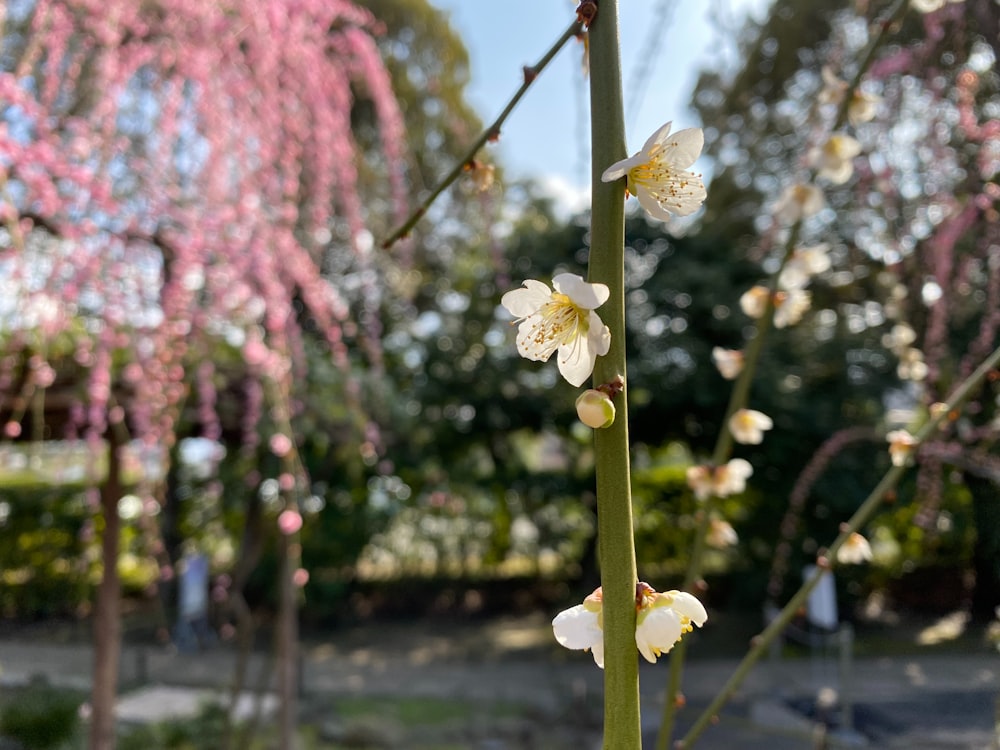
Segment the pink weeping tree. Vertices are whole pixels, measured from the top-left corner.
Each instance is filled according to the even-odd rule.
[[[368,12],[345,0],[24,0],[0,5],[0,297],[0,412],[5,439],[42,439],[27,416],[45,393],[65,383],[67,417],[55,436],[85,439],[109,469],[91,494],[102,530],[103,571],[94,610],[95,659],[89,747],[102,750],[115,746],[114,711],[120,646],[117,504],[123,488],[123,445],[170,452],[183,409],[197,412],[201,436],[217,440],[222,432],[214,397],[224,375],[213,366],[219,349],[237,350],[249,394],[247,443],[255,442],[254,418],[267,408],[280,433],[268,442],[282,462],[283,534],[279,663],[282,747],[293,747],[297,580],[297,492],[308,486],[290,427],[297,379],[304,369],[302,317],[310,316],[335,362],[347,372],[350,346],[358,346],[378,365],[377,277],[357,167],[360,152],[350,129],[352,110],[359,97],[371,102],[378,124],[385,170],[372,201],[403,211],[403,131],[400,113],[374,42],[380,27]],[[366,279],[358,293],[324,270],[332,266]]]

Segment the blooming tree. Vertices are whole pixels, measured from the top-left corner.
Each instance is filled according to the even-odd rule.
[[[294,581],[297,553],[297,498],[307,482],[295,452],[293,395],[303,362],[303,318],[310,317],[331,360],[347,374],[350,346],[356,342],[378,364],[378,278],[361,198],[351,118],[356,100],[371,102],[381,136],[385,197],[403,206],[402,120],[373,37],[380,29],[372,15],[348,1],[150,2],[37,0],[6,4],[0,12],[0,185],[2,296],[0,304],[0,404],[7,438],[40,439],[23,420],[28,405],[52,387],[68,393],[64,437],[84,437],[96,452],[104,439],[112,445],[110,475],[100,502],[104,525],[104,576],[98,599],[91,746],[113,747],[113,703],[117,662],[117,503],[121,485],[117,447],[133,440],[151,454],[174,445],[185,406],[194,402],[200,435],[217,441],[225,428],[214,406],[220,388],[243,390],[246,441],[257,441],[254,425],[266,411],[278,434],[269,443],[282,464],[283,538],[288,539],[284,592],[286,665],[294,665]],[[239,367],[217,369],[220,351],[235,351]],[[286,733],[294,724],[292,705],[282,718]],[[293,694],[294,674],[283,673],[287,696]]]

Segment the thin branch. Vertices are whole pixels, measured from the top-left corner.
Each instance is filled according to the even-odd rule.
[[[524,80],[520,87],[494,122],[488,126],[471,146],[465,155],[448,174],[430,193],[416,210],[382,244],[382,249],[388,249],[398,241],[407,236],[433,203],[462,173],[473,160],[478,152],[486,143],[499,137],[501,131],[501,127],[533,82],[566,43],[581,33],[583,26],[580,21],[575,20],[535,65],[523,68]]]
[[[818,557],[816,570],[792,597],[771,623],[752,642],[752,647],[710,704],[699,716],[683,739],[675,746],[682,749],[691,746],[717,714],[765,651],[791,620],[826,573],[832,568],[839,550],[849,537],[865,524],[877,511],[883,499],[896,485],[908,467],[902,465],[891,467],[847,523],[842,525],[841,532],[831,546]],[[914,451],[936,431],[943,420],[966,400],[1000,364],[1000,348],[997,348],[955,391],[945,404],[915,435]]]

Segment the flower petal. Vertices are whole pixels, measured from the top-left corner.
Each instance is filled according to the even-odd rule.
[[[576,338],[572,344],[560,346],[558,360],[558,368],[562,376],[572,385],[577,387],[583,384],[592,374],[596,360],[597,353],[587,338]]]
[[[550,300],[552,292],[548,286],[542,282],[532,279],[528,279],[523,282],[523,288],[515,289],[504,294],[501,299],[501,304],[513,315],[517,318],[524,318],[536,312]]]
[[[579,275],[567,273],[562,273],[553,277],[553,285],[556,290],[568,296],[575,305],[584,309],[593,310],[606,302],[610,295],[609,288],[603,283],[588,283]]]
[[[651,193],[645,186],[641,186],[636,189],[635,193],[638,200],[643,209],[655,219],[666,222],[673,218],[670,212],[663,208],[658,201],[656,196]]]
[[[570,649],[595,649],[595,661],[596,659],[596,650],[599,644],[603,655],[603,632],[599,626],[598,613],[588,610],[581,604],[560,612],[552,621],[553,632],[558,643],[563,646]]]
[[[649,663],[655,663],[658,655],[669,652],[677,641],[681,638],[683,630],[679,616],[671,607],[661,606],[648,611],[637,625],[635,638],[637,646],[640,652]]]
[[[671,608],[682,616],[686,617],[695,624],[700,627],[707,621],[707,612],[701,602],[695,597],[689,593],[678,591],[666,592],[673,597],[673,601],[670,606]]]
[[[668,121],[650,136],[645,142],[641,151],[637,156],[645,157],[641,160],[645,162],[651,154],[655,153],[658,149],[669,136],[672,125],[672,121]]]
[[[674,166],[685,169],[693,164],[699,156],[704,146],[704,136],[702,128],[689,128],[677,132],[670,139],[670,144],[665,148],[664,157]]]
[[[590,311],[589,318],[588,342],[594,352],[598,356],[603,356],[607,354],[609,350],[611,341],[611,332],[607,325],[606,326],[596,312]]]
[[[625,176],[633,167],[638,166],[646,161],[645,157],[641,153],[619,161],[613,164],[604,171],[602,175],[602,182],[612,182]]]

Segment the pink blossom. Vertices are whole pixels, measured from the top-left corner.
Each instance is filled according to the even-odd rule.
[[[278,518],[278,526],[283,535],[290,536],[296,533],[302,528],[303,522],[302,516],[297,511],[288,509],[282,512]]]

